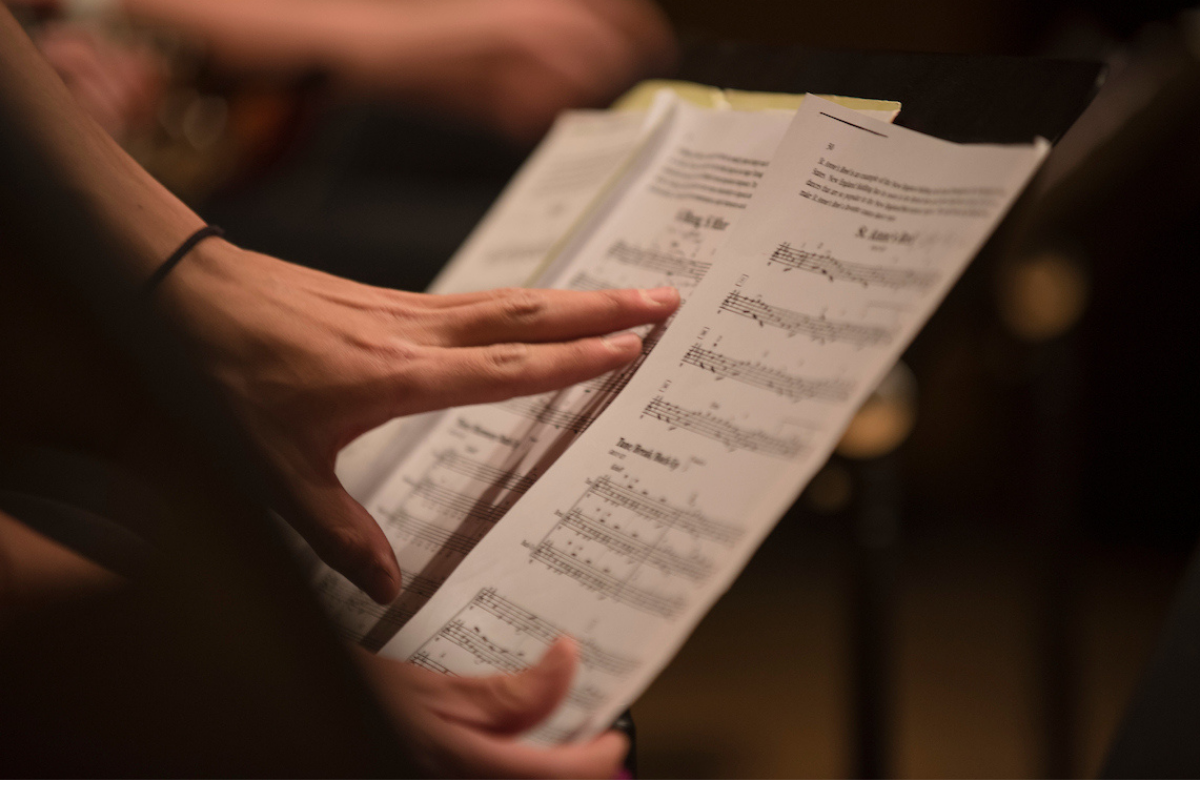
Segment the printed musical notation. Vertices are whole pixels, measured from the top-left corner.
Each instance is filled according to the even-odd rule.
[[[690,410],[655,396],[640,414],[655,418],[673,427],[684,429],[717,441],[732,449],[740,449],[783,459],[794,459],[807,449],[807,444],[795,437],[783,438],[758,430],[746,430],[730,422],[707,413]]]
[[[824,318],[794,311],[741,295],[738,291],[732,291],[722,302],[719,309],[756,321],[761,326],[768,326],[785,331],[789,335],[802,334],[817,342],[823,343],[842,342],[858,347],[885,345],[892,341],[892,331],[881,327],[831,321]]]
[[[428,670],[445,675],[452,675],[454,674],[447,668],[438,663],[431,658],[428,653],[423,651],[416,654],[409,659],[409,662]]]
[[[433,551],[464,556],[472,550],[477,542],[477,538],[465,538],[452,529],[448,529],[412,515],[401,506],[391,510],[380,510],[379,514],[383,516],[387,529],[411,540],[421,546]]]
[[[582,434],[594,420],[594,416],[560,409],[555,406],[559,393],[548,395],[532,396],[516,398],[494,405],[498,408],[525,417],[561,430]]]
[[[478,496],[447,488],[428,479],[419,482],[413,492],[413,496],[427,500],[445,512],[462,517],[469,517],[490,524],[497,523],[504,514],[507,508],[482,504]]]
[[[653,545],[587,516],[577,509],[573,509],[563,519],[562,526],[573,531],[585,539],[596,541],[611,550],[632,559],[640,560],[672,575],[678,575],[693,581],[702,581],[712,573],[713,565],[712,560],[683,557],[673,552],[661,550]]]
[[[609,249],[605,256],[621,263],[665,274],[669,276],[677,276],[698,282],[705,276],[711,264],[698,261],[694,259],[661,251],[655,248],[643,247],[629,244],[622,240],[618,240]]]
[[[684,356],[683,362],[710,372],[720,378],[727,378],[798,401],[808,399],[838,402],[848,399],[853,386],[848,382],[836,380],[802,378],[762,365],[729,357],[695,343]]]
[[[785,242],[779,245],[769,258],[769,262],[776,263],[784,267],[785,271],[794,269],[822,275],[832,281],[839,280],[858,283],[868,287],[872,285],[896,289],[914,289],[923,290],[931,286],[938,277],[932,272],[852,263],[825,253],[807,251],[793,247]]]
[[[504,470],[469,458],[451,449],[440,454],[404,499],[395,505],[378,507],[376,511],[388,530],[425,548],[442,554],[463,556],[469,553],[482,535],[503,517],[514,499],[528,490],[536,480],[533,476]],[[501,491],[507,500],[483,499],[491,491]],[[448,515],[458,521],[443,526],[442,520]],[[463,527],[464,520],[473,522],[470,528]]]
[[[614,482],[606,476],[598,479],[590,486],[589,493],[598,496],[615,505],[629,509],[641,516],[657,522],[667,524],[682,530],[696,538],[715,542],[727,547],[733,545],[744,533],[741,527],[713,520],[699,511],[675,508],[662,501],[656,501],[643,494]]]
[[[468,675],[478,671],[480,664],[503,673],[519,672],[537,662],[545,650],[558,638],[567,635],[564,630],[499,593],[493,588],[485,588],[422,644],[407,660],[411,663],[434,672],[449,675]],[[571,711],[569,716],[559,717],[557,724],[545,724],[530,735],[530,739],[549,744],[565,741],[575,732],[577,723],[609,698],[606,685],[616,682],[636,669],[641,662],[601,647],[590,639],[575,637],[580,653],[580,671],[564,702]]]
[[[448,470],[474,479],[490,487],[496,487],[523,495],[535,482],[534,476],[516,473],[475,461],[461,455],[451,449],[440,456],[438,465]]]
[[[553,542],[546,541],[537,546],[531,556],[559,573],[573,579],[590,590],[637,609],[669,619],[678,615],[685,605],[682,598],[664,596],[655,591],[635,586],[601,568],[578,560],[575,556],[556,547]]]
[[[643,339],[641,352],[636,359],[619,370],[597,377],[580,385],[585,391],[613,395],[619,394],[631,380],[643,363],[649,356],[665,332],[667,327],[665,323],[657,326]],[[599,408],[596,412],[591,413],[592,417],[596,417],[603,408]]]
[[[744,533],[739,527],[718,522],[693,509],[684,509],[651,498],[604,476],[594,480],[589,487],[537,545],[533,547],[532,558],[594,592],[641,611],[669,619],[678,615],[686,606],[686,595],[674,588],[681,581],[693,586],[703,583],[715,572],[714,552],[705,554],[705,544],[715,544],[727,549]]]
[[[584,271],[580,271],[573,276],[569,281],[567,285],[567,289],[572,290],[588,291],[595,290],[608,290],[617,288],[618,286],[612,283],[597,278],[588,272]]]
[[[502,662],[504,671],[515,672],[530,665],[524,645],[503,646],[496,641],[502,637],[516,638],[525,643],[534,642],[547,647],[566,632],[534,613],[501,595],[494,588],[486,588],[479,591],[462,610],[418,649],[410,658],[409,662],[444,673],[462,674],[462,670],[453,669],[446,661],[446,657],[435,658],[430,650],[438,639],[450,641],[479,660]],[[614,676],[624,676],[637,666],[637,661],[604,649],[589,639],[576,639],[583,667]],[[479,612],[488,615],[504,625],[489,634],[483,630],[484,624],[495,627],[484,619],[480,622]]]

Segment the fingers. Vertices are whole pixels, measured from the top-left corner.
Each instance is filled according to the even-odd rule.
[[[572,291],[558,290],[518,290],[497,292],[491,300],[450,307],[438,313],[439,332],[450,345],[475,346],[501,342],[551,342],[604,334],[614,331],[662,321],[679,307],[679,292],[670,286],[645,290]]]
[[[621,733],[608,733],[590,742],[547,748],[534,747],[513,737],[547,719],[567,695],[578,663],[578,648],[572,640],[562,637],[551,646],[538,664],[518,674],[485,678],[452,678],[413,668],[407,673],[410,700],[415,696],[444,721],[424,728],[438,740],[436,758],[457,775],[527,778],[613,778],[627,753],[628,741]]]
[[[668,17],[655,3],[642,0],[582,0],[583,4],[614,26],[637,45],[642,67],[649,72],[668,70],[677,59],[677,45]]]
[[[460,724],[497,734],[512,735],[531,728],[549,716],[567,695],[577,666],[578,656],[575,642],[563,636],[553,644],[536,665],[516,674],[481,678],[448,678],[432,673],[413,673],[415,685],[426,693],[423,698],[440,716]]]
[[[635,333],[624,333],[608,338],[591,338],[565,343],[526,344],[514,343],[468,348],[425,348],[400,366],[392,379],[395,388],[394,403],[387,409],[395,415],[422,412],[444,407],[503,401],[515,396],[536,394],[563,388],[605,373],[632,361],[641,352],[641,340]]]
[[[321,483],[302,482],[293,498],[301,506],[297,517],[289,518],[323,561],[343,575],[378,603],[387,604],[398,596],[401,584],[401,573],[391,546],[377,523],[365,509],[347,493],[331,472]]]

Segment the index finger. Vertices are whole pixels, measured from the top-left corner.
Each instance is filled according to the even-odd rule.
[[[492,300],[447,308],[438,312],[432,321],[435,335],[448,346],[478,346],[504,342],[556,342],[601,335],[664,320],[678,309],[680,302],[678,291],[670,286],[650,289],[629,289],[590,291],[520,289],[498,293]]]

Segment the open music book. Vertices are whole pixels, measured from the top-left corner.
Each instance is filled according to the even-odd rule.
[[[570,634],[581,646],[582,664],[564,706],[527,738],[542,744],[583,738],[604,729],[657,675],[826,459],[855,412],[907,346],[1004,215],[1050,148],[1043,140],[1024,146],[954,145],[889,124],[897,106],[806,96],[797,111],[700,107],[660,91],[648,109],[566,114],[432,287],[443,292],[522,284],[579,289],[675,285],[685,304],[669,323],[644,331],[644,354],[629,367],[556,393],[446,411],[386,425],[344,451],[338,474],[390,537],[403,572],[403,593],[391,606],[380,607],[327,567],[318,572],[317,587],[343,632],[372,649],[443,673],[476,674],[515,671],[535,662],[557,635]]]

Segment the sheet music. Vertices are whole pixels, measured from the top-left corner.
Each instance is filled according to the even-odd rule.
[[[528,738],[547,744],[585,737],[605,728],[657,675],[830,453],[855,411],[905,348],[1004,214],[1049,149],[1044,142],[1018,147],[954,145],[878,122],[810,96],[797,114],[741,217],[715,254],[645,232],[592,240],[590,263],[633,268],[637,250],[709,263],[706,276],[623,391],[544,475],[526,492],[382,653],[445,672],[475,674],[509,671],[537,659],[555,634],[571,634],[595,655],[585,656],[568,701]],[[661,171],[668,178],[652,184],[659,197],[694,201],[695,180]],[[712,148],[680,141],[672,152],[712,153]],[[704,213],[726,212],[710,202]],[[621,666],[599,666],[597,656]]]
[[[460,408],[437,415],[376,485],[360,478],[354,493],[377,520],[395,549],[403,580],[401,596],[388,607],[380,607],[333,570],[322,567],[315,585],[344,635],[376,650],[406,623],[469,552],[625,387],[666,327],[640,330],[646,336],[641,357],[628,367],[559,392],[519,398],[497,404]],[[627,184],[614,189],[620,196],[573,238],[574,246],[551,265],[542,283],[548,287],[572,288],[676,286],[685,299],[704,276],[720,243],[748,200],[790,121],[791,113],[758,113],[704,110],[673,101],[659,137],[632,170]]]
[[[433,293],[458,293],[529,284],[573,228],[589,216],[602,217],[600,202],[607,192],[616,193],[620,176],[634,165],[634,157],[680,100],[672,91],[659,91],[647,110],[565,112],[429,289]],[[403,461],[417,441],[429,432],[435,415],[395,419],[359,437],[339,453],[336,473],[351,494],[365,504],[382,479]],[[613,284],[581,272],[564,287],[580,290],[603,289]],[[900,110],[897,103],[872,103],[881,107],[867,112],[874,118],[890,122]],[[640,256],[647,267],[671,268],[671,263],[661,255]],[[630,260],[640,254],[619,246],[613,256]],[[571,257],[559,255],[560,269]],[[609,387],[615,391],[625,383],[620,380]],[[844,102],[862,104],[861,100],[840,99]],[[563,411],[547,409],[550,416]]]
[[[429,293],[463,293],[525,284],[598,194],[628,163],[648,131],[649,112],[576,110],[560,115],[549,133],[429,288]]]
[[[654,108],[649,111],[618,111],[572,110],[559,115],[550,131],[429,288],[427,292],[443,294],[472,292],[528,284],[555,246],[625,168],[660,116]],[[350,493],[361,500],[377,487],[381,476],[399,463],[429,426],[429,417],[417,423],[400,417],[359,437],[338,454],[337,474]]]
[[[389,607],[380,607],[331,568],[319,566],[315,586],[343,635],[373,650],[385,644],[416,612],[477,543],[592,422],[626,384],[652,350],[666,326],[644,331],[643,355],[629,367],[557,393],[518,398],[498,404],[457,409],[391,424],[366,436],[339,460],[339,473],[348,489],[371,512],[393,545],[402,573],[402,593]],[[744,209],[791,119],[791,112],[738,112],[697,109],[665,93],[650,111],[655,135],[635,162],[627,165],[625,179],[608,187],[604,203],[594,202],[591,216],[572,233],[571,243],[547,266],[541,286],[576,289],[675,285],[685,298],[699,284],[732,223]],[[878,118],[891,119],[895,110],[877,112]]]

